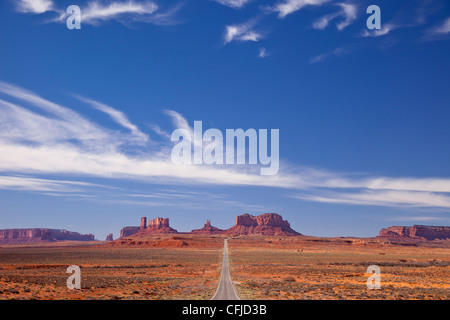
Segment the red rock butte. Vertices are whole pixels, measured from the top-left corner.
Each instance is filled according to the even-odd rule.
[[[156,233],[161,234],[176,234],[179,232],[169,226],[169,218],[163,218],[159,217],[155,219],[149,221],[148,225],[146,224],[147,220],[144,216],[142,219],[141,217],[141,223],[139,229],[140,230],[136,233],[139,235],[154,234]]]
[[[236,217],[235,221],[235,225],[226,231],[227,234],[232,235],[245,235],[256,234],[270,236],[297,236],[301,234],[292,229],[288,221],[282,219],[281,215],[274,213],[265,213],[257,216],[253,216],[247,213]]]
[[[221,234],[237,236],[240,235],[255,235],[278,236],[300,236],[301,234],[292,229],[287,221],[282,219],[281,215],[274,213],[266,213],[256,216],[255,217],[247,213],[236,217],[234,226],[226,230],[223,230],[216,227],[212,226],[210,220],[207,220],[203,228],[199,229],[195,229],[190,232],[182,232],[186,234],[192,233],[193,234],[212,235]],[[152,234],[175,234],[179,232],[169,226],[169,219],[159,217],[150,221],[147,226],[147,218],[142,216],[139,227],[135,226],[121,228],[121,237],[128,237],[133,235],[140,236]]]
[[[225,232],[225,230],[220,229],[216,227],[212,226],[210,220],[207,220],[203,228],[199,229],[195,229],[191,231],[191,233],[196,234],[207,234],[205,235],[212,234],[224,234]]]

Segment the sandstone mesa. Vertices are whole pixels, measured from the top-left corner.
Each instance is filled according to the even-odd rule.
[[[212,235],[221,234],[237,236],[240,235],[254,235],[277,236],[297,236],[301,234],[292,229],[288,221],[282,219],[281,215],[274,213],[266,213],[256,216],[246,213],[236,217],[234,226],[226,230],[223,230],[216,227],[212,226],[210,220],[207,220],[203,228],[199,229],[195,229],[190,232],[184,232],[181,234],[193,234]],[[152,234],[179,234],[180,232],[170,227],[168,218],[157,218],[149,221],[147,226],[147,217],[141,217],[140,227],[124,227],[121,231],[121,237],[128,237],[133,235],[140,236]]]
[[[435,226],[415,225],[411,226],[413,227],[401,226],[394,226],[386,228],[380,230],[378,237],[390,238],[394,239],[417,240],[427,240],[431,241],[436,240],[445,240],[450,239],[450,226]]]
[[[77,232],[68,231],[63,229],[34,228],[29,228],[27,229],[4,229],[0,230],[0,244],[9,244],[32,243],[48,242],[67,241],[94,241],[94,234],[81,234]]]
[[[266,236],[302,236],[302,234],[292,229],[288,221],[283,219],[281,215],[274,213],[266,213],[255,216],[245,213],[236,217],[234,225],[226,230],[220,229],[212,225],[210,220],[206,220],[206,222],[201,229],[195,229],[190,232],[179,232],[171,227],[169,223],[169,218],[163,218],[159,217],[149,220],[145,217],[141,218],[139,226],[126,226],[121,229],[119,239],[132,238],[137,237],[141,239],[154,234],[179,234],[241,236],[255,235]],[[62,229],[38,228],[25,228],[23,229],[4,229],[0,230],[0,244],[16,244],[39,243],[67,241],[95,241],[94,234],[82,234]],[[408,243],[446,241],[450,240],[450,226],[436,226],[414,225],[412,226],[393,226],[381,229],[378,236],[376,238],[403,242]],[[111,233],[106,236],[106,241],[114,243],[113,234]]]

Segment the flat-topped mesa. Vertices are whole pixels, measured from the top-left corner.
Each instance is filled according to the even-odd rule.
[[[301,234],[292,229],[288,221],[283,220],[281,216],[275,213],[267,213],[256,216],[253,216],[247,213],[236,217],[235,221],[235,225],[226,231],[227,234],[234,235],[242,235],[257,234],[271,236],[288,236],[301,235]]]
[[[127,227],[123,227],[120,232],[120,238],[125,237],[127,237],[136,234],[140,229],[140,227],[136,226],[125,226]]]
[[[378,237],[402,239],[425,240],[450,240],[450,226],[435,226],[415,225],[411,226],[413,227],[403,226],[394,226],[386,228],[380,230]]]
[[[0,230],[0,244],[30,243],[49,242],[64,241],[94,241],[95,239],[93,234],[81,234],[77,232],[68,231],[63,229],[34,228],[33,228],[26,229],[6,229]]]
[[[225,230],[220,229],[216,227],[212,226],[210,220],[207,220],[203,228],[199,229],[195,229],[191,231],[191,233],[196,234],[221,234],[225,233]]]
[[[113,241],[114,239],[113,238],[113,234],[111,233],[106,236],[106,240],[104,241]]]

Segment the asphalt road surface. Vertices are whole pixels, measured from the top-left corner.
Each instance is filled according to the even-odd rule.
[[[222,266],[221,275],[217,289],[214,295],[210,300],[240,300],[235,290],[230,276],[228,258],[228,250],[227,239],[224,240],[224,245],[223,262]]]

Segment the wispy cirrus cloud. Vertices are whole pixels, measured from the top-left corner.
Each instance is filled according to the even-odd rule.
[[[158,125],[154,124],[149,124],[151,125],[148,125],[150,129],[152,129],[157,135],[166,139],[166,140],[170,140],[171,136],[172,135],[168,132],[164,130]]]
[[[26,104],[28,107],[20,106],[15,102],[0,100],[0,172],[35,174],[71,174],[77,176],[92,176],[110,178],[126,177],[130,179],[173,182],[184,180],[190,180],[195,183],[206,183],[240,185],[281,185],[289,182],[279,177],[265,178],[250,172],[246,169],[240,170],[230,167],[223,167],[176,165],[171,161],[170,154],[162,154],[160,146],[136,146],[135,132],[126,133],[108,129],[86,119],[74,111],[45,99],[29,91],[16,86],[0,82],[0,93]],[[192,131],[185,118],[175,111],[165,111],[172,119],[175,125]],[[108,116],[114,115],[113,120],[129,127],[134,128],[129,121],[117,116],[116,111],[102,107]],[[33,111],[36,106],[41,113]],[[132,154],[125,151],[132,148]]]
[[[20,12],[25,13],[39,14],[44,13],[48,11],[52,11],[54,8],[54,4],[52,0],[15,0],[14,2],[17,10]]]
[[[156,2],[148,0],[90,0],[85,3],[79,4],[81,12],[81,18],[82,24],[88,24],[93,26],[97,26],[109,21],[116,21],[126,25],[134,22],[149,23],[157,25],[174,25],[182,22],[177,18],[178,11],[183,7],[181,2],[170,7],[162,9]],[[57,22],[58,23],[65,23],[67,18],[71,13],[66,12],[67,6],[55,3],[53,0],[18,0],[15,4],[17,11],[24,13],[39,14],[51,11],[55,13],[55,17],[46,20],[45,23]]]
[[[333,50],[332,51],[317,55],[311,58],[309,61],[312,64],[323,62],[333,57],[340,56],[347,54],[351,51],[349,47],[342,46],[344,47],[339,47]]]
[[[248,3],[253,0],[212,0],[218,3],[231,8],[238,9],[242,8]]]
[[[84,182],[78,181],[60,180],[48,179],[36,178],[20,176],[0,176],[0,189],[17,190],[35,191],[44,192],[56,192],[57,194],[78,192],[90,187],[101,188],[108,188],[105,186]]]
[[[0,92],[12,98],[23,102],[32,106],[38,109],[36,111],[20,106],[13,102],[0,99],[0,106],[3,110],[0,114],[0,138],[6,138],[13,141],[31,142],[37,144],[42,144],[63,143],[71,140],[88,147],[94,146],[98,147],[102,144],[96,142],[100,141],[105,142],[104,146],[112,142],[110,138],[111,132],[102,128],[74,111],[68,108],[45,99],[25,89],[0,81]]]
[[[406,28],[412,28],[422,26],[427,23],[427,19],[432,15],[438,11],[438,6],[436,2],[432,0],[420,1],[417,0],[407,4],[396,13],[393,18],[386,22],[381,22],[381,29],[376,29],[372,30],[364,29],[359,36],[364,37],[373,37],[373,38],[385,36],[393,32],[394,30]]]
[[[382,24],[381,29],[376,29],[372,30],[364,29],[360,35],[362,37],[379,37],[384,36],[388,34],[394,30],[400,28],[404,27],[403,26],[391,23],[384,23],[386,24]]]
[[[332,0],[284,0],[282,1],[277,3],[268,9],[274,12],[277,12],[279,18],[283,18],[287,16],[308,6],[320,6]]]
[[[233,41],[250,41],[257,42],[263,38],[263,34],[259,32],[254,30],[255,21],[251,21],[246,23],[226,26],[226,29],[224,37],[224,42],[225,44],[229,43]]]
[[[354,4],[346,3],[339,3],[335,4],[341,8],[338,12],[326,15],[316,20],[313,24],[314,29],[324,30],[329,24],[333,20],[338,18],[342,18],[344,19],[336,24],[336,28],[341,31],[353,22],[357,17],[357,8]]]
[[[94,0],[89,2],[81,8],[82,12],[82,23],[93,25],[97,25],[106,21],[115,20],[120,22],[129,21],[138,21],[143,20],[154,14],[158,7],[156,3],[148,1],[136,1],[132,0],[124,1],[119,0],[106,3],[98,0]],[[63,12],[58,20],[62,21],[66,19],[67,13]]]
[[[428,192],[408,191],[384,190],[367,190],[350,193],[340,192],[334,192],[330,193],[324,192],[319,195],[299,195],[294,197],[299,199],[317,202],[343,204],[374,206],[396,207],[417,208],[429,207],[444,208],[450,208],[450,196],[437,194]]]
[[[162,9],[158,8],[158,10],[152,14],[143,16],[144,17],[139,17],[138,21],[144,23],[149,23],[160,26],[168,26],[177,25],[183,23],[183,20],[178,17],[179,12],[184,5],[184,3],[180,2],[166,9]]]
[[[132,134],[136,137],[137,141],[147,142],[149,140],[149,136],[141,131],[136,125],[132,123],[124,113],[112,107],[100,102],[90,99],[78,95],[74,95],[75,97],[84,102],[91,105],[94,108],[100,111],[105,113],[111,117],[111,119],[123,127],[130,130]]]
[[[434,34],[449,34],[450,32],[450,17],[448,17],[445,21],[436,27],[431,29]]]
[[[166,109],[164,112],[166,114],[170,117],[173,123],[174,127],[188,130],[191,134],[193,134],[193,130],[192,129],[185,118],[179,113],[173,110]]]
[[[334,173],[318,172],[313,171],[310,176],[306,180],[315,182],[308,185],[307,192],[291,195],[293,197],[299,199],[316,202],[355,205],[415,208],[425,208],[446,209],[450,209],[450,179],[434,178],[401,178],[379,177],[354,177],[343,175],[338,175]]]
[[[423,39],[428,40],[436,40],[446,38],[450,35],[450,17],[449,17],[442,22],[430,28],[425,31]]]
[[[114,108],[95,104],[110,119],[128,129],[124,132],[106,128],[86,118],[69,108],[43,98],[33,92],[4,82],[0,82],[0,189],[24,190],[57,194],[66,191],[81,195],[88,189],[100,195],[105,186],[95,186],[82,180],[89,178],[102,178],[113,183],[114,179],[123,179],[151,184],[191,185],[206,186],[212,185],[229,186],[268,187],[289,190],[300,200],[340,204],[416,208],[450,209],[450,178],[381,177],[348,173],[344,174],[296,166],[281,166],[279,174],[272,176],[263,176],[247,167],[195,165],[176,165],[171,161],[170,150],[163,149],[168,145],[149,145],[136,142],[136,134],[145,134],[123,113]],[[166,114],[172,119],[174,126],[192,131],[186,118],[175,110],[165,110]],[[53,180],[42,177],[61,175],[78,181],[63,179]],[[124,201],[135,201],[146,196],[128,196]]]
[[[265,48],[260,48],[258,55],[259,58],[264,58],[269,56],[270,55]]]
[[[397,216],[389,218],[388,219],[388,220],[395,221],[409,221],[426,222],[437,221],[448,220],[448,218],[447,217],[437,216],[428,216],[424,215],[426,216]]]

